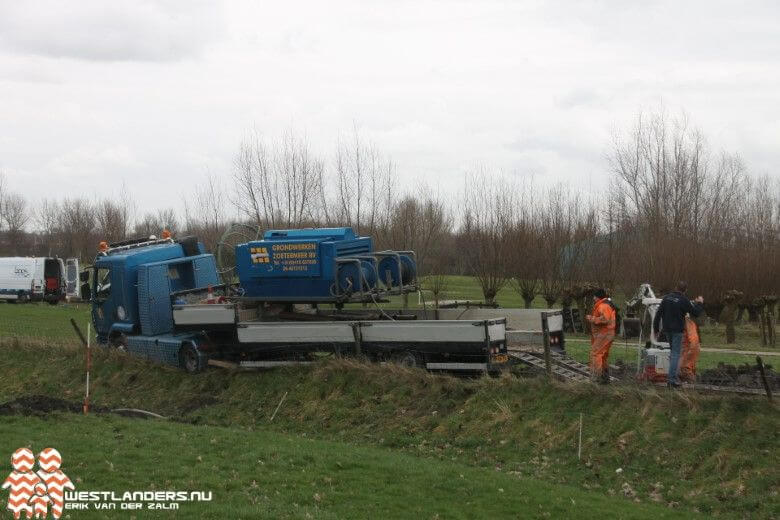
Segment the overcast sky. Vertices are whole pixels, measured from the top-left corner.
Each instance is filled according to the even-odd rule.
[[[615,129],[629,126],[639,109],[654,110],[661,102],[671,113],[683,109],[708,137],[711,147],[740,152],[752,172],[780,177],[780,2],[484,1],[225,2],[106,0],[69,2],[0,0],[0,166],[11,188],[35,200],[45,196],[116,194],[124,181],[143,210],[178,205],[181,195],[208,172],[228,176],[239,141],[253,128],[272,138],[291,128],[307,135],[315,150],[331,155],[339,134],[349,133],[354,125],[397,163],[401,185],[407,189],[424,176],[431,187],[446,191],[462,185],[464,173],[478,165],[521,175],[532,174],[546,182],[569,182],[582,190],[606,184],[605,154]]]

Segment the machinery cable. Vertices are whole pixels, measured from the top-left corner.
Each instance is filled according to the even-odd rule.
[[[378,304],[376,300],[373,292],[370,288],[368,281],[361,268],[360,274],[364,284],[369,290],[369,294],[375,306],[380,312],[381,314],[391,321],[396,321],[392,317],[387,314]]]

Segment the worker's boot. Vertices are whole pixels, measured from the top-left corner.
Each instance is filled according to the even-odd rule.
[[[600,376],[598,383],[601,384],[605,385],[610,384],[610,378],[609,374],[608,369],[606,367]]]

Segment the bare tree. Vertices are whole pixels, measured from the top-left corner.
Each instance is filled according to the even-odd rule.
[[[173,236],[177,236],[180,231],[179,219],[176,212],[172,207],[167,209],[161,209],[156,212],[156,222],[159,230],[169,230]]]
[[[41,241],[43,245],[43,253],[49,256],[60,250],[61,212],[60,204],[56,200],[44,198],[32,212],[32,219],[34,227],[40,235]]]
[[[324,162],[313,154],[307,141],[288,131],[276,145],[267,145],[257,133],[243,141],[234,160],[233,180],[234,184],[233,201],[241,215],[260,226],[273,228],[286,227],[297,227],[320,219],[325,210],[321,205],[324,201],[322,189]]]
[[[428,193],[424,187],[415,197],[408,195],[396,203],[391,210],[387,222],[380,226],[378,222],[374,223],[377,240],[380,249],[411,250],[415,251],[418,265],[418,271],[422,274],[431,274],[435,266],[433,262],[428,262],[429,258],[445,239],[452,229],[453,220],[441,197]]]
[[[517,218],[507,238],[511,243],[510,284],[523,300],[526,308],[530,308],[540,288],[540,280],[545,263],[544,252],[544,236],[539,217],[539,210],[536,193],[532,182],[521,184],[517,191],[518,197],[516,212]]]
[[[94,208],[96,221],[98,226],[97,230],[100,237],[109,242],[117,242],[126,239],[129,225],[129,221],[126,209],[121,202],[114,201],[109,199],[103,199],[95,204]]]
[[[143,217],[135,222],[134,235],[142,237],[147,237],[153,235],[159,236],[165,230],[170,231],[173,236],[179,235],[179,225],[177,216],[175,210],[170,208],[158,210],[156,213],[149,212],[145,213]]]
[[[93,255],[97,250],[99,240],[95,233],[96,222],[94,208],[88,200],[83,198],[65,198],[61,204],[59,233],[61,237],[62,256],[74,256],[84,260],[91,260]]]
[[[6,183],[5,176],[4,172],[0,171],[0,232],[2,232],[4,228],[5,222],[4,216],[5,214],[5,204],[7,193]]]
[[[6,227],[5,235],[8,249],[15,254],[21,254],[26,247],[25,227],[29,219],[29,215],[26,200],[21,195],[14,193],[6,193],[4,197],[2,217]]]
[[[776,222],[776,196],[768,180],[754,179],[747,174],[745,165],[738,155],[723,152],[711,154],[701,131],[690,126],[686,117],[669,118],[664,111],[649,116],[640,114],[631,132],[616,139],[610,157],[611,170],[616,180],[612,206],[618,214],[613,216],[615,234],[623,239],[620,278],[634,282],[652,280],[659,286],[671,287],[677,279],[685,279],[711,300],[716,300],[735,285],[745,292],[747,301],[751,301],[768,289],[777,290],[776,276],[762,274],[776,265],[778,236]]]
[[[739,308],[755,318],[757,298],[780,293],[780,179],[752,176],[738,154],[710,150],[704,135],[683,116],[671,117],[662,110],[652,114],[640,114],[632,128],[616,136],[609,152],[609,198],[587,199],[562,187],[541,191],[479,171],[468,176],[462,205],[450,208],[445,199],[415,185],[415,191],[398,197],[395,164],[356,130],[338,142],[332,161],[314,153],[305,138],[290,132],[270,141],[255,133],[240,143],[230,179],[209,175],[184,202],[181,222],[173,209],[148,212],[137,219],[128,192],[94,202],[79,198],[41,201],[32,208],[29,200],[8,191],[5,176],[0,172],[0,236],[3,251],[25,254],[43,253],[91,258],[99,240],[123,239],[133,227],[138,235],[159,234],[164,228],[197,234],[212,251],[233,215],[262,227],[291,227],[345,225],[374,238],[375,249],[415,249],[423,282],[437,300],[446,288],[446,274],[475,275],[489,303],[509,281],[528,307],[540,293],[550,306],[560,297],[569,305],[584,301],[597,285],[632,291],[636,284],[650,280],[658,289],[669,288],[679,279],[687,280],[691,288],[715,304],[710,315],[718,316],[725,302],[718,300],[732,288],[745,293]]]
[[[395,166],[391,160],[383,158],[374,145],[363,140],[356,128],[354,128],[351,141],[339,141],[334,162],[334,170],[336,191],[331,216],[342,223],[351,226],[359,233],[371,234],[387,222],[393,207],[393,179],[395,175]]]
[[[228,223],[228,197],[221,187],[219,179],[212,175],[207,175],[202,184],[195,187],[193,196],[183,199],[185,227],[188,233],[198,235],[210,251],[215,251],[218,242],[222,234],[226,230]]]
[[[425,275],[422,280],[422,287],[426,290],[430,291],[433,296],[435,309],[439,307],[440,300],[449,288],[449,276],[442,273],[436,273]]]
[[[516,203],[514,188],[506,181],[483,170],[475,173],[467,178],[465,193],[464,216],[458,244],[459,250],[466,256],[470,271],[476,278],[481,288],[486,303],[493,304],[498,293],[507,283],[510,271],[512,245],[509,239],[514,223]]]

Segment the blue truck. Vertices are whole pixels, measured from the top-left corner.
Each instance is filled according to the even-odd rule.
[[[409,251],[375,251],[370,237],[357,236],[350,227],[267,231],[262,237],[235,246],[235,268],[226,284],[213,257],[195,238],[154,237],[102,245],[92,266],[81,274],[83,298],[91,300],[92,318],[99,342],[162,363],[178,366],[189,372],[199,372],[211,365],[261,368],[313,362],[327,355],[357,355],[377,362],[394,362],[436,370],[459,371],[498,371],[507,363],[506,324],[505,318],[469,320],[427,320],[412,312],[386,310],[379,305],[390,297],[418,291],[414,253]]]

